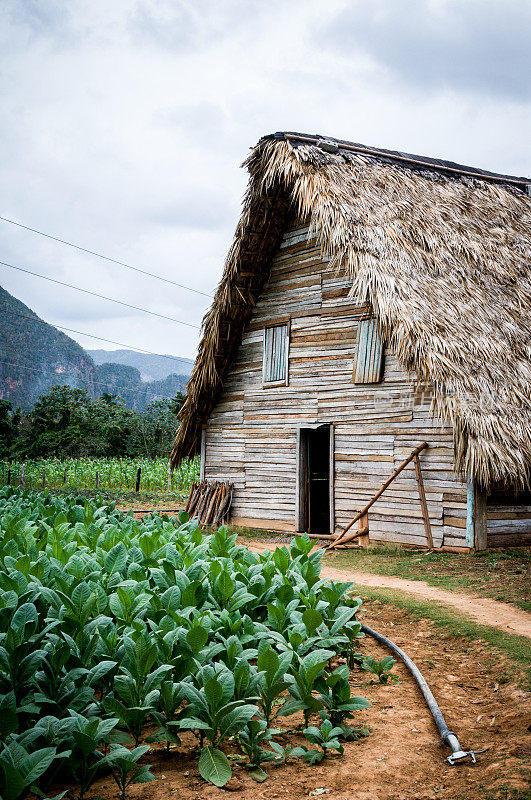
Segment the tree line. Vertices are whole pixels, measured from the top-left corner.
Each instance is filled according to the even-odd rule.
[[[10,402],[0,399],[0,458],[23,458],[56,457],[60,458],[141,456],[154,457],[167,455],[170,450],[178,423],[177,414],[184,400],[184,395],[180,392],[173,398],[152,401],[143,412],[127,409],[118,395],[107,393],[93,401],[86,391],[65,386],[54,386],[46,393],[40,396],[30,411],[15,409]]]

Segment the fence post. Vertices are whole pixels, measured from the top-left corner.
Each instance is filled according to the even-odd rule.
[[[138,493],[140,488],[141,468],[139,467],[136,474],[136,479],[135,492]]]
[[[25,461],[22,465],[21,471],[20,484],[24,489],[25,487]]]
[[[42,473],[42,488],[45,489],[46,481],[45,469],[43,466]]]
[[[67,467],[65,467],[63,478],[63,487],[67,486],[66,485],[67,477]]]

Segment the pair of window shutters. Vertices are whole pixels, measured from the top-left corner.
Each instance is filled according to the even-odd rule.
[[[376,318],[368,318],[360,321],[358,328],[356,361],[354,371],[354,383],[375,383],[380,382],[382,374],[383,358],[383,341],[378,329]],[[288,373],[288,354],[289,336],[287,324],[264,328],[263,383],[287,383]]]
[[[354,373],[354,383],[375,383],[380,382],[382,374],[383,358],[383,341],[378,329],[377,321],[374,317],[360,321],[358,329],[357,344],[357,352]]]
[[[288,370],[288,324],[284,324],[276,326],[264,328],[264,348],[263,371],[263,383],[283,383],[287,384]]]

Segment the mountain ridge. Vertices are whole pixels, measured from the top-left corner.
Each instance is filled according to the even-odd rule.
[[[85,389],[92,398],[94,394],[95,363],[77,342],[42,319],[31,309],[0,286],[0,398],[11,402],[13,406],[25,409],[30,408],[38,397],[49,390],[53,385],[66,384],[74,388]]]
[[[73,339],[44,320],[21,301],[0,286],[0,399],[10,402],[14,407],[29,410],[40,396],[47,393],[53,386],[63,385],[86,390],[92,400],[106,392],[121,396],[126,407],[141,411],[153,400],[168,399],[184,391],[193,363],[190,359],[147,355],[128,350],[107,351],[103,350],[87,351]],[[114,359],[116,354],[121,357],[137,363],[122,363]],[[92,358],[91,353],[96,353],[101,361]]]
[[[85,350],[97,366],[106,363],[113,363],[133,367],[139,370],[143,381],[160,381],[172,374],[190,376],[193,365],[193,360],[181,357],[158,354],[149,354],[127,349],[110,350],[96,349]]]

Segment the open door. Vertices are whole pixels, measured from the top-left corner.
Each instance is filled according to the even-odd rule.
[[[332,437],[332,429],[330,425],[301,427],[299,431],[298,512],[297,530],[317,534],[329,534],[333,528],[331,519],[332,501],[331,468],[333,446]]]

